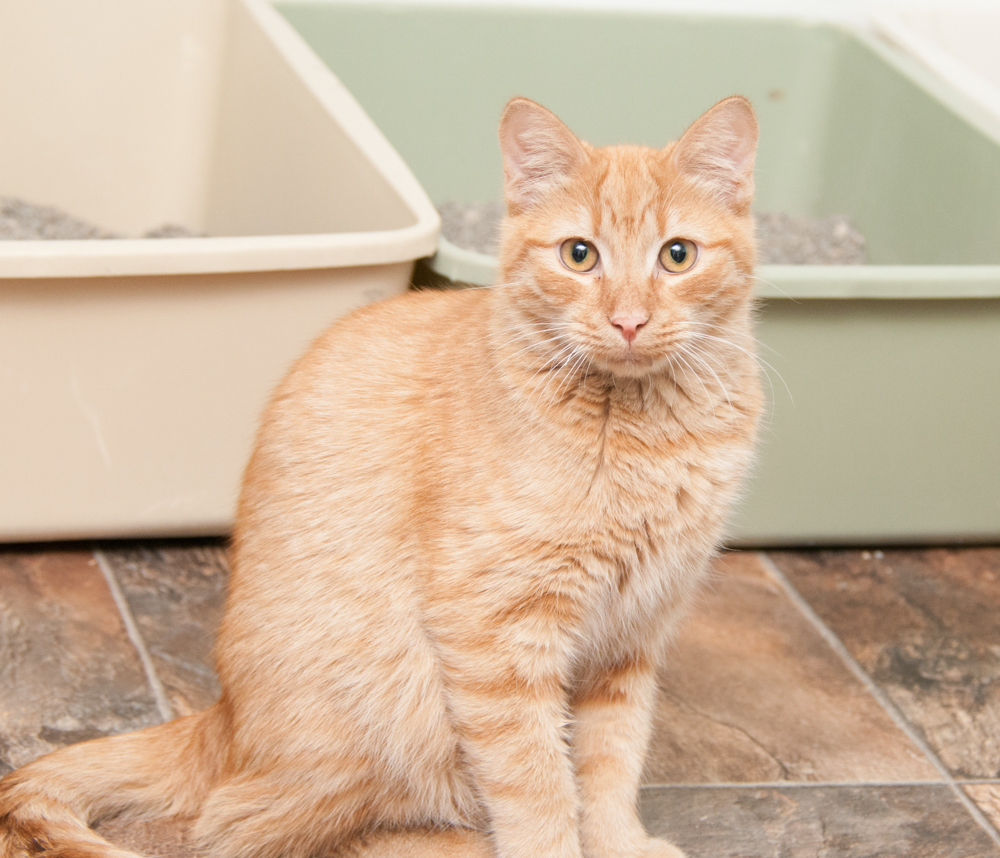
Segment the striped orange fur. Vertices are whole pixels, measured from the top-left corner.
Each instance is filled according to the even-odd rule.
[[[549,111],[523,98],[508,104],[500,126],[507,204],[498,285],[490,289],[413,293],[361,309],[333,326],[292,369],[267,408],[243,485],[233,539],[231,588],[216,650],[222,697],[211,709],[156,728],[70,747],[29,764],[0,781],[0,857],[126,858],[86,827],[109,813],[176,814],[194,819],[193,839],[218,858],[307,858],[312,855],[543,858],[678,858],[679,849],[646,836],[635,810],[663,648],[720,542],[729,507],[750,461],[761,400],[752,337],[753,228],[750,213],[757,126],[748,101],[734,96],[711,108],[674,145],[595,148],[579,140]]]

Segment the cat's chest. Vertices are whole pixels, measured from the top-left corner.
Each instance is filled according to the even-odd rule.
[[[668,598],[670,592],[687,586],[689,578],[701,573],[703,562],[719,538],[732,497],[750,458],[748,439],[732,426],[707,424],[700,432],[690,432],[666,415],[610,411],[602,426],[588,436],[582,435],[573,452],[575,467],[567,467],[554,480],[549,490],[561,494],[568,516],[561,516],[548,536],[555,544],[572,545],[574,557],[602,600],[600,612],[620,612],[626,621]]]
[[[566,438],[566,450],[549,454],[562,459],[562,468],[548,471],[551,481],[548,489],[563,496],[565,505],[576,510],[581,529],[595,536],[606,534],[610,539],[620,534],[647,541],[665,537],[670,524],[687,528],[703,511],[703,506],[724,504],[743,470],[747,441],[732,425],[704,423],[694,432],[670,413],[660,409],[639,410],[617,407],[611,402],[602,415]]]
[[[578,473],[576,490],[582,494],[576,518],[561,535],[549,535],[569,547],[564,564],[578,573],[585,594],[580,617],[580,638],[586,649],[584,659],[599,662],[613,659],[659,635],[701,582],[708,560],[718,540],[733,491],[714,439],[691,439],[686,443],[649,434],[641,438],[611,433],[604,441],[602,450]]]

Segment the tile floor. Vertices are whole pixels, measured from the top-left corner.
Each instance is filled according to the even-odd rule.
[[[726,554],[717,564],[718,574],[687,622],[663,671],[657,730],[646,773],[641,806],[648,828],[677,842],[693,858],[1000,858],[1000,548],[873,551],[793,551]],[[178,542],[0,548],[0,774],[64,744],[146,725],[203,707],[216,695],[209,650],[224,598],[228,564],[221,542]],[[153,828],[109,832],[156,855],[190,855],[169,831]]]

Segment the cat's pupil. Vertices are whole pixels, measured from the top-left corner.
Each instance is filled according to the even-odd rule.
[[[581,265],[586,259],[588,255],[588,248],[586,244],[582,242],[578,242],[571,248],[571,256],[574,262]]]
[[[682,264],[685,260],[687,255],[687,251],[685,247],[682,243],[678,242],[671,245],[669,249],[670,256],[675,263]]]

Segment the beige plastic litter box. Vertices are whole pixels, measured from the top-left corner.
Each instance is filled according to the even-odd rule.
[[[362,303],[406,290],[415,259],[435,252],[439,217],[403,162],[346,90],[275,11],[259,0],[4,0],[0,10],[0,194],[57,207],[118,234],[137,235],[165,223],[179,224],[211,238],[74,241],[1,241],[0,249],[0,539],[7,541],[82,537],[222,533],[231,525],[238,485],[258,417],[270,391],[299,352],[336,317]]]

